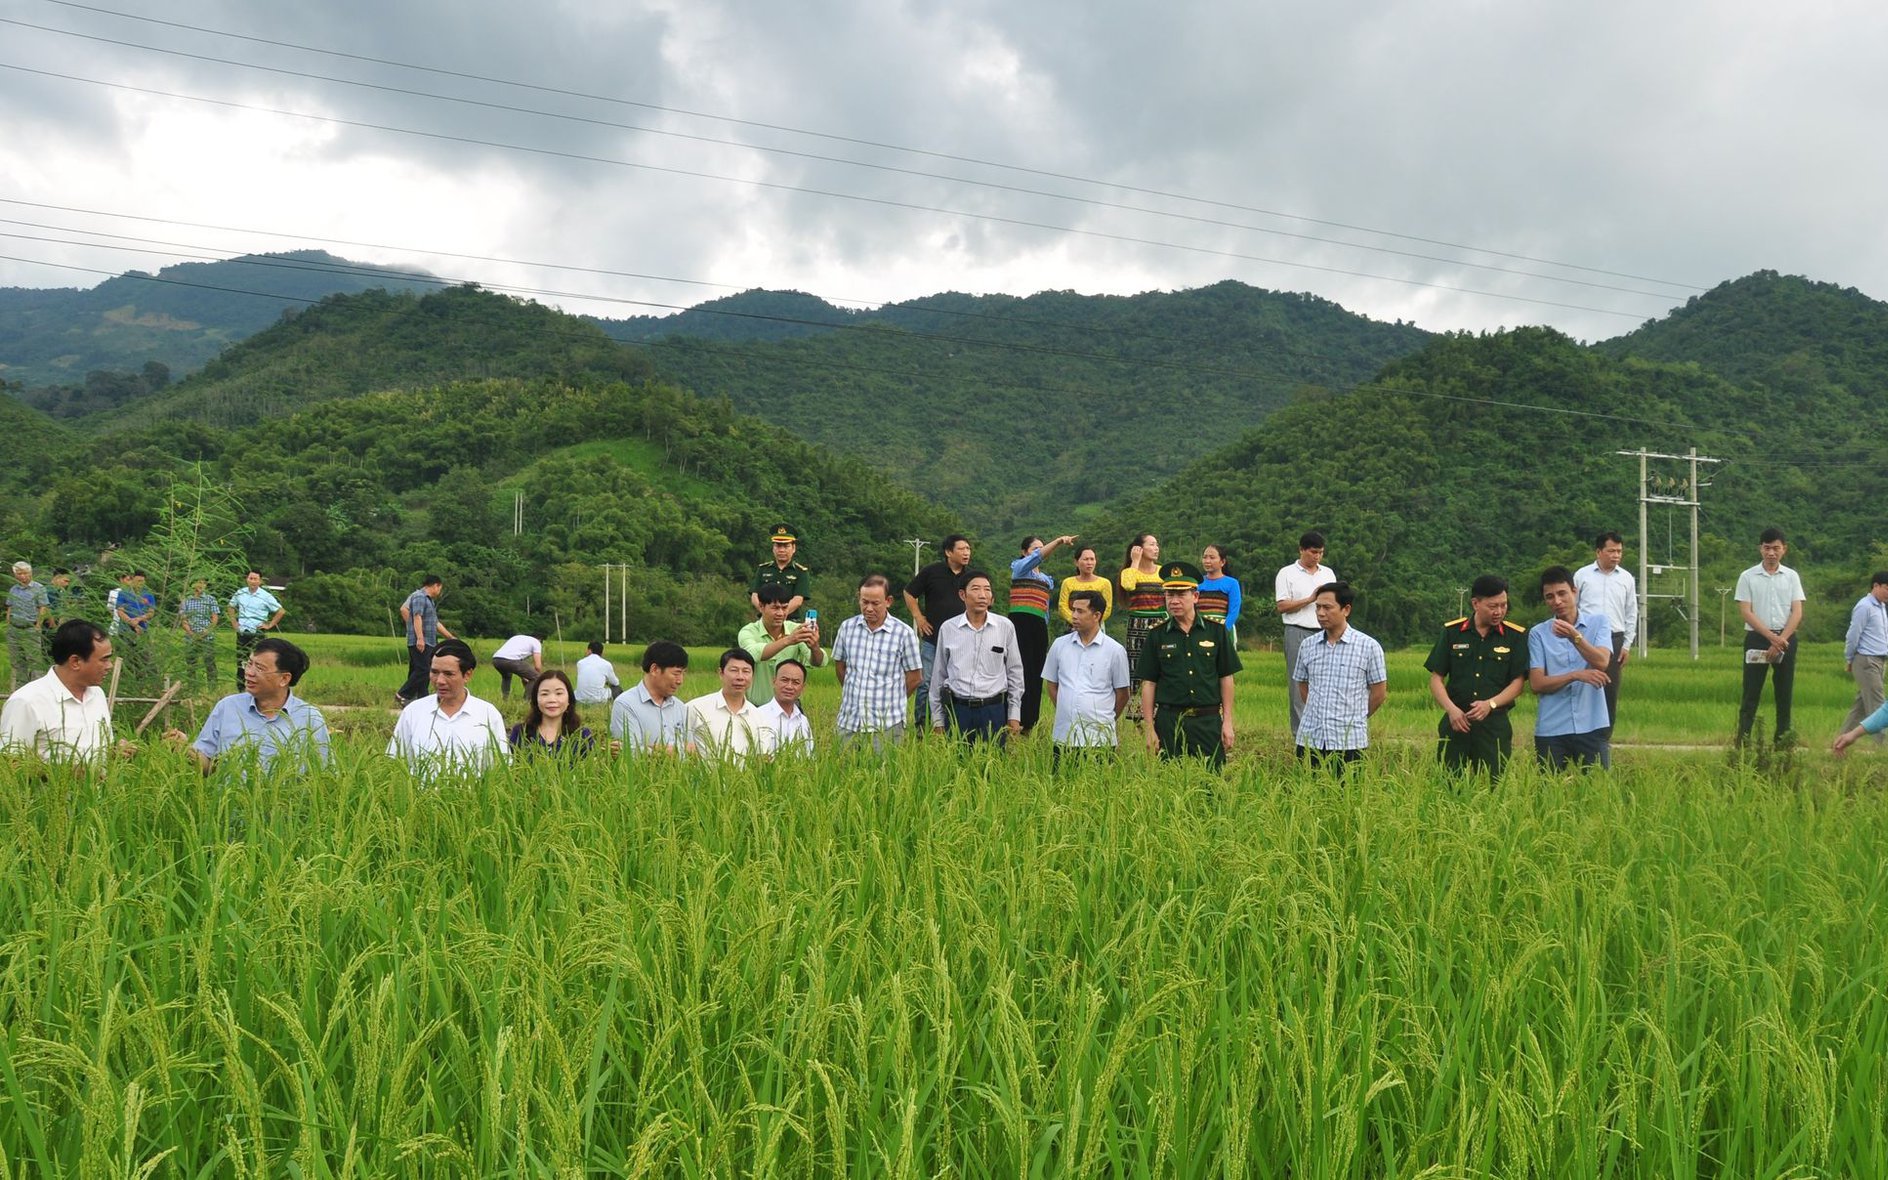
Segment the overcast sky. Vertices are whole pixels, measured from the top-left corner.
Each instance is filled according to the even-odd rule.
[[[791,288],[858,305],[957,291],[1130,293],[1238,280],[1268,288],[1313,291],[1366,314],[1447,330],[1548,322],[1586,340],[1619,334],[1721,281],[1767,267],[1888,295],[1888,222],[1878,210],[1888,158],[1879,146],[1888,79],[1880,64],[1888,7],[1877,3],[1478,3],[1259,5],[1249,3],[1137,4],[646,2],[642,0],[347,0],[267,6],[233,0],[100,0],[90,9],[44,0],[0,1],[0,234],[0,286],[90,286],[108,273],[252,251],[321,246],[346,256],[541,292],[545,301],[609,316],[648,314],[751,287]]]

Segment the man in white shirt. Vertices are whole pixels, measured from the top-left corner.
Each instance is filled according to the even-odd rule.
[[[791,751],[804,755],[811,754],[814,749],[813,734],[809,718],[799,703],[806,681],[807,669],[799,660],[789,658],[778,662],[774,670],[773,695],[767,702],[757,707],[757,723],[763,726],[770,735],[769,753]]]
[[[1054,711],[1052,735],[1057,763],[1065,751],[1118,745],[1117,722],[1127,704],[1132,677],[1125,648],[1101,629],[1108,602],[1098,590],[1075,590],[1066,597],[1072,631],[1057,638],[1049,647],[1041,676]]]
[[[1766,675],[1774,668],[1774,695],[1776,719],[1773,741],[1780,746],[1793,744],[1792,699],[1798,632],[1802,623],[1805,596],[1799,574],[1780,562],[1788,550],[1783,530],[1772,527],[1760,534],[1760,562],[1739,575],[1734,596],[1745,624],[1743,689],[1737,741],[1740,746],[1747,740],[1755,720]]]
[[[576,664],[575,699],[580,704],[610,704],[621,690],[621,684],[611,662],[604,657],[604,644],[598,641],[591,641],[587,647],[588,653]]]
[[[1285,661],[1291,733],[1296,735],[1302,718],[1303,702],[1295,681],[1299,650],[1304,641],[1321,633],[1315,608],[1316,593],[1320,587],[1338,580],[1337,572],[1320,563],[1326,548],[1325,536],[1315,530],[1306,532],[1299,538],[1299,559],[1279,570],[1275,580],[1275,607],[1282,619],[1282,643]]]
[[[13,693],[0,710],[0,748],[10,754],[32,755],[49,762],[99,762],[112,743],[112,722],[107,695],[101,687],[113,660],[112,643],[103,630],[88,621],[72,620],[60,625],[53,634],[49,652],[51,668]],[[134,746],[120,742],[120,753],[130,753]]]
[[[1604,690],[1609,732],[1616,719],[1616,705],[1621,674],[1637,635],[1639,610],[1635,579],[1623,566],[1623,538],[1615,530],[1599,533],[1595,540],[1595,560],[1574,573],[1574,587],[1578,597],[1577,616],[1596,615],[1606,619],[1611,632],[1611,657],[1606,669],[1608,682]]]
[[[941,736],[949,725],[968,742],[1020,735],[1024,669],[1014,627],[1006,617],[989,613],[995,595],[989,574],[979,569],[964,574],[959,592],[965,612],[940,624],[936,629],[937,655],[928,690],[933,731]]]
[[[509,700],[511,682],[514,676],[521,680],[526,697],[529,698],[531,685],[543,670],[541,637],[526,633],[512,635],[492,656],[491,665],[501,675],[501,699]]]
[[[687,705],[690,741],[703,755],[737,762],[744,761],[750,753],[763,756],[772,749],[773,735],[760,717],[760,707],[749,701],[748,693],[755,671],[753,658],[745,649],[736,647],[723,652],[719,660],[720,690],[691,700]]]
[[[471,648],[459,639],[445,639],[432,646],[428,680],[433,691],[403,707],[387,749],[388,756],[404,759],[414,774],[426,779],[442,773],[482,771],[509,753],[504,719],[495,705],[469,694],[469,681],[477,663]]]
[[[1845,636],[1845,668],[1854,678],[1857,688],[1856,699],[1839,732],[1850,731],[1881,707],[1884,701],[1884,669],[1888,664],[1888,569],[1874,574],[1870,590],[1852,608],[1851,620]],[[1877,745],[1882,744],[1888,733],[1874,734]]]

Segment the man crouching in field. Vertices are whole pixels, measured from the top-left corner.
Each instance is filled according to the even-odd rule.
[[[1552,566],[1541,574],[1541,593],[1551,615],[1548,622],[1530,629],[1527,640],[1530,687],[1539,700],[1534,739],[1537,756],[1548,768],[1558,772],[1568,765],[1610,767],[1610,720],[1605,697],[1612,654],[1610,618],[1597,612],[1581,615],[1572,573],[1563,566]]]
[[[270,637],[256,641],[242,667],[246,691],[222,697],[212,709],[191,749],[206,774],[226,754],[244,756],[252,749],[259,769],[266,771],[285,750],[299,758],[305,767],[330,761],[330,735],[322,713],[292,692],[309,666],[308,656],[296,645],[282,638]],[[166,740],[180,746],[188,737],[174,728],[164,734]]]
[[[432,647],[428,676],[433,692],[404,706],[386,752],[390,757],[403,758],[416,776],[427,777],[443,772],[481,771],[509,753],[504,719],[495,705],[469,694],[469,681],[478,662],[469,645],[452,637]]]

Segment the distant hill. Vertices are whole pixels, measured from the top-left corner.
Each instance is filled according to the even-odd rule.
[[[375,290],[327,298],[235,345],[190,377],[165,391],[102,417],[98,425],[115,428],[156,417],[190,419],[222,427],[240,426],[303,409],[321,401],[383,390],[423,387],[472,378],[551,379],[579,384],[643,380],[653,371],[646,358],[609,340],[594,326],[555,309],[460,285],[422,295]]]
[[[640,343],[673,335],[730,342],[774,341],[814,335],[868,318],[874,313],[843,310],[813,295],[791,291],[755,290],[708,301],[673,315],[594,320],[612,338],[625,343]]]
[[[12,400],[0,400],[0,543],[47,566],[138,541],[154,524],[171,480],[205,478],[243,504],[250,561],[291,582],[291,628],[378,630],[421,572],[438,572],[450,585],[441,610],[453,626],[477,635],[562,625],[572,638],[602,634],[602,564],[627,565],[612,583],[619,623],[626,578],[631,629],[701,643],[729,640],[749,615],[744,588],[774,522],[785,518],[803,533],[816,601],[842,612],[859,575],[910,560],[902,536],[938,536],[959,526],[956,518],[863,466],[713,401],[647,378],[645,361],[562,313],[468,287],[418,297],[371,292],[335,297],[253,337],[189,380],[72,430]],[[513,509],[522,497],[525,527],[514,532]]]
[[[1208,541],[1229,545],[1256,603],[1269,600],[1273,573],[1295,555],[1295,537],[1309,527],[1327,533],[1330,563],[1362,589],[1356,624],[1389,643],[1425,642],[1441,621],[1458,613],[1462,588],[1483,571],[1509,575],[1523,621],[1540,616],[1531,581],[1547,563],[1590,561],[1590,538],[1604,527],[1629,536],[1629,563],[1637,569],[1638,464],[1615,451],[1644,448],[1682,455],[1689,446],[1728,462],[1705,469],[1703,608],[1714,627],[1717,593],[1756,558],[1756,534],[1775,523],[1792,538],[1792,560],[1829,599],[1812,612],[1808,635],[1839,635],[1866,568],[1880,559],[1876,478],[1888,456],[1877,442],[1888,429],[1888,403],[1866,404],[1829,385],[1791,395],[1733,384],[1700,365],[1613,358],[1544,328],[1489,334],[1444,336],[1353,392],[1296,403],[1152,491],[1114,508],[1097,527],[1117,536],[1152,529],[1168,551],[1191,554]],[[1653,506],[1649,552],[1654,565],[1682,560],[1689,523],[1683,508]],[[1671,640],[1684,624],[1670,604],[1656,604],[1652,618]],[[1654,591],[1679,593],[1684,587],[1666,577]]]
[[[147,362],[157,361],[178,377],[203,365],[229,345],[328,295],[369,290],[435,290],[439,284],[412,279],[410,272],[350,261],[318,249],[169,265],[153,275],[137,271],[109,279],[90,289],[0,288],[0,379],[27,389],[81,383],[89,371],[140,372]]]
[[[1049,292],[1025,298],[945,294],[857,313],[811,308],[804,297],[718,301],[722,312],[792,311],[801,321],[845,317],[847,330],[815,329],[792,340],[729,342],[738,315],[673,319],[675,332],[661,337],[643,323],[644,349],[659,373],[707,396],[727,396],[734,405],[896,474],[901,481],[994,533],[1074,527],[1101,503],[1148,486],[1309,391],[1347,388],[1424,345],[1430,335],[1411,325],[1377,323],[1315,296],[1270,292],[1227,281],[1199,290],[1120,297]]]

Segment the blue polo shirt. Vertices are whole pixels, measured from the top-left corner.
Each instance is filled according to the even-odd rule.
[[[1607,728],[1610,724],[1603,688],[1576,681],[1563,686],[1559,691],[1537,695],[1538,708],[1534,732],[1539,738],[1586,734]],[[1546,674],[1555,676],[1590,667],[1571,640],[1554,635],[1551,618],[1528,629],[1529,668],[1541,668]],[[1577,626],[1588,643],[1610,652],[1612,631],[1609,617],[1598,612],[1579,615]]]
[[[322,712],[290,692],[283,707],[271,718],[260,713],[251,694],[244,692],[222,697],[213,708],[192,748],[207,757],[216,759],[236,750],[253,747],[259,766],[266,772],[279,752],[305,748],[310,752],[304,755],[307,765],[328,763],[330,736]]]

